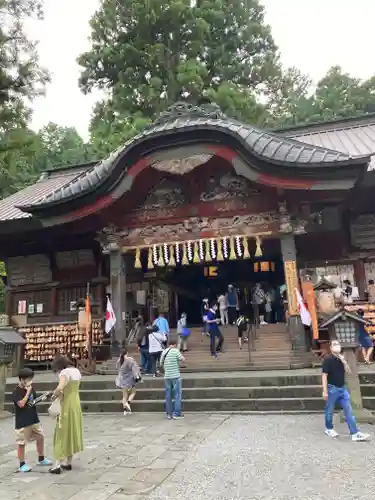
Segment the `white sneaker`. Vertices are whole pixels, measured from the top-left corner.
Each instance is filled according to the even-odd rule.
[[[352,441],[357,442],[361,442],[369,440],[370,436],[369,434],[365,434],[360,432],[356,432],[358,433],[352,435]]]
[[[325,433],[328,437],[335,438],[339,436],[339,434],[333,429],[327,429],[326,428]]]

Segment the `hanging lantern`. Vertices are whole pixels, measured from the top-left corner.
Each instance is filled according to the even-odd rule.
[[[194,245],[194,251],[193,262],[196,263],[200,263],[199,249],[198,242],[195,242]]]
[[[163,248],[161,247],[159,247],[159,255],[158,266],[160,267],[164,267],[165,265],[165,263],[163,257]]]
[[[256,247],[255,256],[258,257],[262,257],[263,255],[262,249],[261,246],[261,239],[258,235],[256,238]]]
[[[135,268],[142,268],[141,259],[140,261],[141,254],[141,250],[138,246],[138,248],[136,248],[135,259]]]
[[[148,269],[152,269],[154,268],[153,255],[153,249],[150,247],[149,246],[148,253],[148,262],[147,267]]]
[[[251,258],[249,250],[248,241],[247,237],[245,235],[243,238],[243,245],[244,249],[243,258],[245,259],[249,259]]]
[[[205,242],[205,259],[203,259],[207,262],[211,262],[212,260],[211,254],[210,251],[210,242],[211,241],[207,240]],[[212,239],[211,242],[213,241]]]
[[[185,243],[183,243],[183,250],[182,265],[188,265],[189,263],[187,252],[188,252],[187,248],[187,244]]]
[[[168,265],[175,268],[176,264],[174,253],[174,246],[172,245],[170,245],[169,252],[169,260]]]
[[[218,239],[216,240],[217,246],[217,261],[224,261],[224,257],[220,239]]]
[[[231,237],[230,240],[230,250],[229,259],[232,260],[236,260],[237,256],[236,258],[235,245],[235,241],[234,237]]]

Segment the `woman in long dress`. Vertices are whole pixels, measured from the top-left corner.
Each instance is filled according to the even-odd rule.
[[[116,386],[122,390],[123,396],[122,402],[124,411],[124,415],[131,414],[131,408],[130,404],[134,399],[136,392],[136,385],[141,379],[141,373],[140,368],[134,359],[128,356],[127,350],[124,350],[117,362],[116,366],[118,373],[116,380]]]
[[[79,390],[81,379],[81,374],[79,370],[73,366],[71,361],[64,356],[58,356],[52,364],[53,371],[59,374],[59,383],[53,394],[53,399],[59,398],[61,403],[61,411],[59,416],[57,417],[53,440],[53,444],[55,464],[49,471],[53,474],[59,474],[63,471],[71,471],[73,456],[78,453],[83,451],[84,447],[83,442],[83,427],[81,405],[80,401]]]

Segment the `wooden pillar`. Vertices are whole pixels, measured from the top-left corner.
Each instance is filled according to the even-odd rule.
[[[7,286],[6,293],[6,297],[5,312],[8,317],[9,324],[11,324],[11,318],[13,314],[13,293]]]
[[[367,287],[366,279],[365,266],[364,261],[360,259],[359,259],[353,262],[354,278],[355,284],[358,288],[359,296],[361,300],[365,300],[366,291]]]
[[[58,313],[57,293],[57,287],[58,283],[53,283],[51,287],[51,315],[52,317],[56,317]]]
[[[296,254],[295,239],[293,234],[288,234],[281,237],[281,251],[283,260],[285,276],[285,283],[287,288],[288,310],[289,315],[288,324],[289,331],[292,339],[294,349],[306,351],[308,348],[307,337],[304,326],[302,325],[298,309],[298,305],[296,293],[296,289],[299,289],[299,283],[296,258]]]
[[[126,262],[119,246],[112,244],[109,249],[110,267],[110,277],[111,299],[116,318],[114,337],[112,340],[112,344],[114,352],[126,344],[126,330],[125,326],[126,312]]]

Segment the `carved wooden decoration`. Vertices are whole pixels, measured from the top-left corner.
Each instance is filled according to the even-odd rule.
[[[247,198],[260,195],[260,191],[254,188],[247,179],[241,176],[233,175],[228,173],[218,178],[213,176],[208,179],[206,186],[200,195],[200,202],[220,201],[235,198]]]
[[[140,246],[145,247],[156,244],[160,244],[173,243],[177,241],[197,240],[201,238],[212,238],[243,235],[252,236],[259,234],[269,234],[278,230],[278,221],[277,214],[272,212],[267,213],[242,215],[226,218],[190,218],[176,224],[154,225],[150,225],[140,228],[129,229],[129,234],[121,239],[123,247],[135,247]]]
[[[199,166],[205,164],[211,159],[213,155],[207,154],[201,154],[199,155],[194,155],[187,157],[158,161],[150,165],[155,169],[160,171],[178,175],[184,175],[190,172]]]

